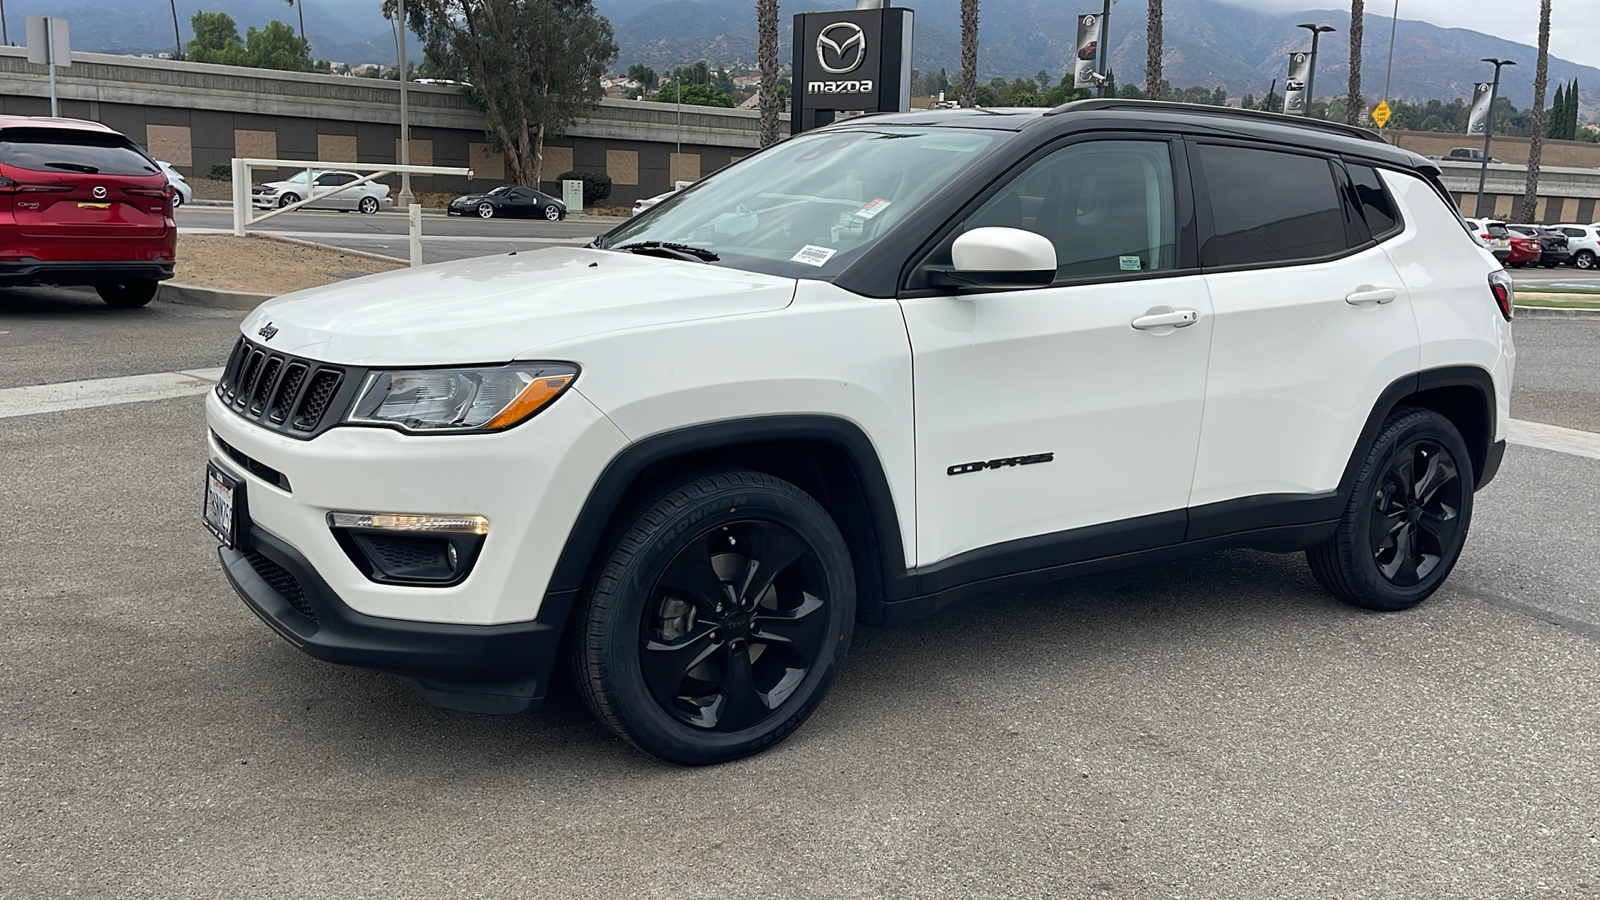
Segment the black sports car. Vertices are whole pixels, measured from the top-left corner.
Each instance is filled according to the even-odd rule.
[[[567,211],[562,201],[545,193],[529,188],[512,185],[505,185],[494,189],[485,194],[472,194],[456,198],[448,206],[447,215],[474,215],[486,219],[501,216],[536,217],[558,222],[566,217]]]

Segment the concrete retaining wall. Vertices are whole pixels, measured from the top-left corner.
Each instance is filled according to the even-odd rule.
[[[74,52],[72,66],[58,71],[62,116],[100,121],[126,134],[189,175],[202,175],[237,156],[380,164],[398,161],[399,83],[391,81],[276,71]],[[548,144],[542,173],[547,179],[571,169],[606,172],[615,183],[608,205],[622,205],[666,191],[674,180],[700,178],[759,147],[759,115],[755,112],[610,100]],[[476,178],[435,177],[413,179],[419,191],[486,189],[506,181],[506,162],[487,139],[483,116],[456,87],[412,84],[407,91],[412,133],[411,159],[414,164],[471,167]],[[44,67],[27,63],[23,48],[0,47],[0,114],[49,115],[48,84]],[[545,189],[560,193],[554,181],[545,181]]]

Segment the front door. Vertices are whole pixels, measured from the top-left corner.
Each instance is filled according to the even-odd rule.
[[[1059,266],[1056,283],[1042,288],[914,297],[901,300],[913,349],[917,451],[918,565],[928,567],[981,547],[1050,535],[1017,548],[1039,566],[1180,541],[1201,426],[1211,329],[1211,306],[1204,277],[1179,255],[1178,223],[1191,213],[1186,180],[1174,180],[1173,146],[1165,140],[1103,140],[1074,143],[1039,158],[966,220],[962,227],[1002,226],[1037,231],[1055,243]],[[1194,324],[1153,326],[1149,317],[1175,311],[1193,312]],[[1101,525],[1094,532],[1057,533]]]

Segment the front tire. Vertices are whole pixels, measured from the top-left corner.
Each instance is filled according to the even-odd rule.
[[[548,221],[554,222],[561,220],[563,216],[560,209],[554,206],[547,206],[544,211],[544,218]]]
[[[1350,604],[1373,610],[1396,611],[1411,608],[1431,596],[1446,579],[1459,558],[1470,524],[1476,475],[1465,442],[1451,421],[1430,410],[1402,408],[1391,414],[1365,458],[1333,538],[1306,553],[1315,578],[1327,590]]]
[[[495,207],[490,203],[484,202],[477,205],[477,214],[482,219],[491,219],[495,214]]]
[[[287,193],[280,196],[277,206],[280,208],[299,202],[301,198],[297,195],[292,193]]]
[[[134,279],[124,282],[97,284],[95,288],[102,301],[112,308],[127,309],[145,306],[155,297],[159,287],[159,282],[153,279]]]
[[[742,758],[768,748],[798,728],[825,696],[847,651],[855,619],[855,584],[849,551],[835,523],[816,501],[793,485],[762,473],[731,471],[705,476],[664,493],[643,505],[616,541],[577,623],[572,660],[575,681],[590,708],[618,736],[657,758],[682,765],[706,765]]]

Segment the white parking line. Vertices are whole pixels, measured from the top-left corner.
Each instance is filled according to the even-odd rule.
[[[1600,434],[1557,426],[1520,420],[1511,420],[1508,438],[1510,443],[1593,459],[1600,459]]]
[[[168,399],[202,394],[211,389],[223,373],[223,368],[212,368],[48,384],[0,390],[0,418],[5,418],[129,403]]]

